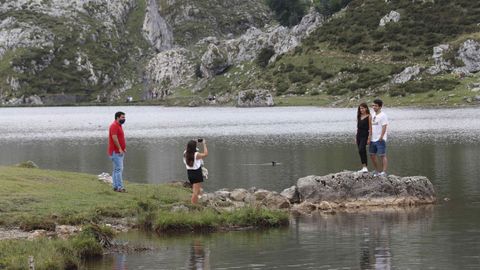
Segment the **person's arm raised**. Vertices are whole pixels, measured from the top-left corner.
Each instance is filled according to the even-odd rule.
[[[203,152],[197,154],[197,159],[202,159],[208,156],[208,150],[205,139],[203,141]]]

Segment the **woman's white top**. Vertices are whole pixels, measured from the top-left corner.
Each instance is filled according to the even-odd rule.
[[[184,156],[183,161],[188,171],[189,170],[196,170],[200,168],[203,164],[203,159],[197,159],[197,154],[199,154],[199,152],[195,152],[194,157],[194,161],[193,166],[189,166],[187,165],[185,156]],[[184,155],[185,155],[186,152],[184,152]]]

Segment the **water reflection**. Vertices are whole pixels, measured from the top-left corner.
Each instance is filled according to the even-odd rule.
[[[113,261],[112,270],[126,270],[128,269],[127,264],[127,259],[125,254],[121,253],[122,254],[114,254],[113,257]]]
[[[375,231],[371,232],[368,228],[365,229],[363,241],[360,246],[360,269],[364,270],[364,269],[387,270],[391,269],[390,239],[389,235],[384,227],[381,231]]]
[[[202,241],[198,239],[194,239],[191,243],[190,256],[189,260],[188,269],[193,270],[206,270],[210,269],[209,260],[209,251],[204,248],[204,245]]]
[[[310,217],[299,216],[293,220],[292,230],[295,234],[295,241],[297,245],[303,248],[312,243],[321,251],[322,257],[328,256],[330,260],[319,259],[314,265],[328,268],[344,267],[348,266],[355,269],[389,269],[402,268],[408,265],[416,265],[422,256],[416,252],[432,244],[433,240],[429,238],[428,233],[432,228],[435,218],[435,207],[431,206],[416,208],[389,208],[350,213],[340,212],[334,215],[317,214]],[[304,252],[312,252],[309,257],[314,256],[315,252],[308,249]],[[418,242],[422,242],[422,247],[418,247]]]

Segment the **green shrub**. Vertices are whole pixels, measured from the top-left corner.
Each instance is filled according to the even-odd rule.
[[[335,86],[335,85],[327,87],[326,93],[330,95],[334,95],[334,96],[346,94],[348,91],[349,90],[344,87],[340,86]]]
[[[289,80],[293,83],[299,83],[297,82],[303,83],[307,83],[311,81],[312,79],[312,77],[307,74],[302,72],[294,71],[295,72],[291,72],[288,76]]]
[[[72,245],[79,257],[84,258],[88,258],[101,256],[103,254],[103,250],[101,246],[96,240],[93,236],[81,235],[77,236],[72,239]]]
[[[393,55],[391,58],[392,61],[396,62],[403,61],[407,59],[407,56],[405,55]]]
[[[295,68],[295,67],[292,63],[288,63],[285,67],[285,72],[290,72],[294,70]]]
[[[336,12],[340,10],[349,4],[352,0],[314,0],[314,4],[319,13],[320,13],[327,16],[331,15]]]
[[[389,91],[389,95],[392,97],[403,96],[401,97],[406,96],[406,94],[405,90],[399,87],[392,87]]]
[[[282,79],[280,79],[275,83],[277,95],[280,95],[284,93],[289,89],[290,85],[288,82]]]
[[[256,61],[257,65],[263,68],[265,68],[268,64],[270,59],[275,53],[274,48],[271,46],[270,46],[262,49],[259,53],[256,59]]]
[[[408,93],[423,93],[431,91],[439,91],[437,90],[449,91],[453,90],[461,82],[451,79],[425,79],[427,80],[415,81],[410,81],[403,84],[398,87]]]
[[[306,13],[307,6],[307,2],[304,0],[287,0],[289,1],[281,0],[266,0],[267,4],[274,13],[275,18],[281,25],[286,26],[292,26],[298,24]]]

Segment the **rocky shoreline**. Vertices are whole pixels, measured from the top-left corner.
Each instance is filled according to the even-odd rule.
[[[401,207],[405,208],[436,203],[436,196],[434,188],[429,179],[423,176],[417,176],[401,177],[393,175],[375,177],[368,173],[345,171],[321,176],[312,175],[298,179],[296,185],[286,188],[280,193],[263,189],[258,189],[254,187],[248,189],[240,188],[231,190],[223,189],[203,194],[199,200],[202,206],[220,211],[231,211],[247,207],[263,208],[273,210],[281,210],[300,215],[308,215],[316,212],[333,214],[338,211],[345,211],[349,212],[388,209]],[[0,240],[13,239],[35,239],[45,237],[54,237],[64,239],[81,231],[83,226],[57,225],[54,231],[40,230],[24,231],[19,228],[0,228]],[[137,227],[135,222],[126,218],[111,218],[100,222],[115,232],[126,232]],[[169,211],[174,212],[186,212],[190,211],[189,207],[182,205],[175,205]],[[99,180],[107,184],[111,183],[111,178],[108,174],[104,173],[98,176]],[[178,181],[179,185],[184,184]]]
[[[369,174],[345,171],[322,176],[312,175],[298,179],[297,184],[284,190],[280,193],[256,188],[245,189],[241,188],[232,190],[224,189],[209,193],[205,193],[200,199],[201,203],[206,206],[227,211],[246,206],[263,207],[270,209],[283,209],[292,213],[303,214],[309,214],[315,211],[331,212],[346,210],[364,210],[369,208],[410,207],[436,203],[436,195],[432,184],[428,178],[421,176],[402,177],[391,175],[384,177],[375,177]]]

